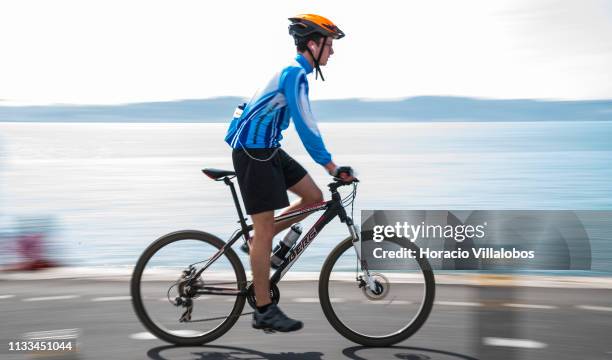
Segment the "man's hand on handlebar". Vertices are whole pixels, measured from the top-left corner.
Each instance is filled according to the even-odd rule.
[[[342,166],[338,167],[332,162],[331,162],[324,166],[329,171],[327,172],[335,178],[340,179],[345,182],[349,182],[358,181],[358,180],[354,175],[354,170],[349,166]]]

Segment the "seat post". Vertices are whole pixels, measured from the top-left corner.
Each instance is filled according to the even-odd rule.
[[[241,225],[245,238],[248,238],[248,233],[247,228],[248,228],[245,220],[242,211],[233,182],[232,183],[228,177],[224,177],[224,183],[229,186],[232,194],[233,200],[235,204],[239,218],[239,221]]]

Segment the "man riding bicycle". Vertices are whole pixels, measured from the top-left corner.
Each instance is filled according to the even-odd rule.
[[[329,20],[321,16],[310,14],[303,14],[290,18],[289,33],[294,39],[298,53],[292,63],[273,76],[249,101],[238,108],[224,140],[233,148],[232,159],[247,214],[252,216],[254,235],[250,243],[250,256],[257,309],[253,314],[253,328],[287,332],[298,330],[303,326],[302,322],[288,317],[270,300],[270,258],[273,237],[307,215],[274,223],[274,210],[285,208],[284,213],[315,203],[323,201],[323,194],[306,170],[280,147],[281,132],[288,127],[291,118],[302,142],[313,160],[324,167],[329,174],[350,182],[354,179],[350,167],[337,167],[327,150],[310,109],[307,75],[316,70],[316,76],[324,80],[320,67],[326,65],[329,57],[333,54],[332,42],[343,37],[344,33]],[[289,205],[287,190],[299,196],[299,200]]]

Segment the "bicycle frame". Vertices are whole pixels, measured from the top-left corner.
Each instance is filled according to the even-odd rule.
[[[359,232],[355,226],[352,219],[348,216],[342,204],[342,199],[336,189],[344,184],[336,182],[328,185],[332,194],[332,200],[322,202],[295,210],[275,217],[275,223],[297,217],[301,215],[313,213],[319,211],[325,211],[311,228],[302,236],[300,241],[295,245],[287,255],[279,267],[270,278],[271,284],[277,284],[295,263],[299,257],[328,223],[338,216],[341,222],[347,225],[361,268],[366,274],[366,282],[368,286],[375,286],[370,277],[366,262],[361,258],[361,254]],[[239,218],[241,229],[237,230],[231,239],[218,251],[206,263],[192,278],[197,279],[204,271],[241,237],[247,241],[249,237],[249,233],[253,228],[253,224],[247,224],[242,211],[236,192],[234,185],[227,176],[217,181],[223,180],[225,184],[230,187]],[[224,295],[236,295],[236,291],[227,292],[228,289],[209,287],[205,287],[206,290],[196,292],[199,294],[222,294],[217,291],[222,291]]]
[[[337,216],[339,216],[342,222],[347,223],[348,227],[352,226],[352,220],[346,214],[345,210],[339,201],[332,200],[312,206],[294,211],[275,218],[275,222],[286,220],[305,214],[309,214],[317,211],[326,210],[310,229],[292,249],[287,255],[279,267],[271,277],[270,281],[276,285],[280,280],[293,265],[304,251],[327,224]]]

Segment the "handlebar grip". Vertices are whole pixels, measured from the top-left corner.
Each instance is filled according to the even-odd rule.
[[[333,176],[339,178],[342,173],[346,174],[349,176],[353,176],[354,174],[354,170],[349,166],[341,166],[335,169]]]

